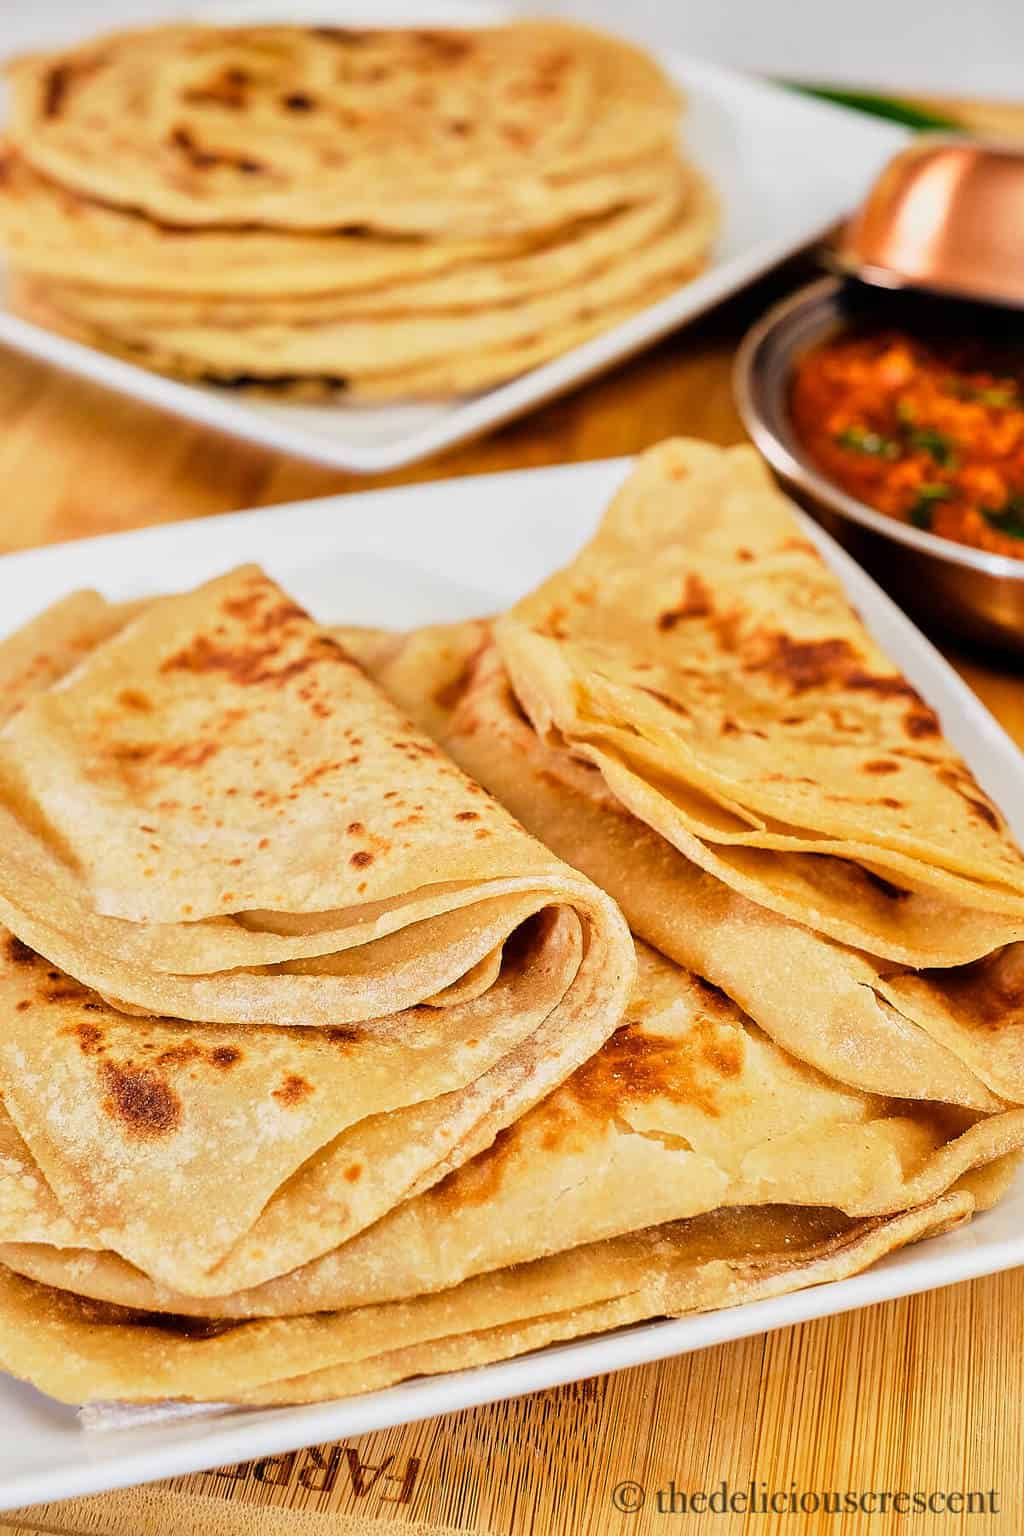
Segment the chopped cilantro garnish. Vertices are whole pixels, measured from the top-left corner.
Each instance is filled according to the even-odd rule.
[[[923,427],[911,431],[908,436],[908,442],[910,446],[928,453],[937,464],[944,466],[951,466],[955,459],[953,443],[947,435],[933,428]]]
[[[870,429],[858,426],[851,426],[836,435],[835,440],[840,446],[868,455],[890,459],[900,458],[902,450],[899,443]]]
[[[946,393],[965,401],[978,403],[997,408],[1021,408],[1021,396],[1016,386],[1011,382],[1001,385],[978,388],[965,380],[951,379],[945,383],[943,387]]]
[[[991,407],[1004,408],[1016,408],[1020,406],[1020,398],[1014,388],[991,388],[973,391],[971,398],[980,403]]]
[[[982,513],[989,525],[997,531],[1013,538],[1024,539],[1024,496],[1010,496],[1003,507],[996,509],[982,508]]]
[[[950,499],[952,495],[952,487],[939,483],[921,485],[918,489],[917,498],[909,510],[908,516],[911,523],[917,527],[925,530],[932,528],[933,508],[935,503]]]

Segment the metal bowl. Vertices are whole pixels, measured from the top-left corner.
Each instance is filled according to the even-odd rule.
[[[1020,146],[928,135],[893,157],[841,234],[833,260],[841,270],[873,285],[889,288],[910,287],[1024,308],[1024,263],[1021,259],[1021,230],[1024,225],[1024,152]]]
[[[789,403],[793,364],[809,348],[882,308],[888,324],[893,322],[892,306],[901,296],[881,295],[836,278],[825,278],[806,287],[771,309],[744,339],[735,361],[734,386],[739,410],[752,439],[785,486],[900,602],[928,625],[949,630],[969,640],[1024,656],[1024,560],[992,554],[952,542],[883,514],[843,491],[810,462],[792,426]]]

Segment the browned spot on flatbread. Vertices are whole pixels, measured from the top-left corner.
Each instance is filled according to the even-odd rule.
[[[118,765],[130,766],[146,761],[155,755],[157,748],[153,743],[125,742],[111,742],[106,750],[108,756]]]
[[[697,573],[689,572],[684,579],[682,599],[678,606],[667,610],[658,615],[656,622],[658,629],[663,632],[670,632],[681,622],[690,618],[708,618],[714,610],[714,606],[710,589]]]
[[[245,106],[247,97],[246,88],[249,82],[249,74],[237,66],[227,68],[205,82],[189,89],[184,94],[183,99],[192,104],[220,106],[232,110],[239,110]]]
[[[257,174],[267,169],[261,162],[250,156],[241,155],[233,150],[216,149],[199,143],[187,127],[180,124],[172,128],[167,141],[185,156],[190,166],[197,170],[213,169],[219,167],[233,169],[246,174]]]
[[[358,868],[363,868],[368,866],[373,860],[373,854],[366,850],[357,850],[350,858],[349,862],[351,866]]]
[[[108,1095],[103,1102],[104,1113],[119,1122],[127,1134],[141,1140],[154,1140],[171,1134],[180,1127],[182,1120],[182,1104],[176,1093],[158,1074],[148,1067],[138,1067],[130,1062],[118,1063],[104,1060],[100,1069],[100,1080]]]
[[[202,1059],[203,1055],[203,1048],[193,1040],[185,1040],[160,1052],[156,1059],[156,1064],[162,1066],[185,1066]]]
[[[34,964],[37,958],[36,953],[13,934],[9,934],[6,943],[6,947],[9,960],[15,965],[29,965]]]
[[[242,1060],[243,1054],[239,1048],[232,1046],[218,1046],[209,1051],[208,1059],[213,1066],[223,1070],[228,1069],[236,1065]]]
[[[54,66],[47,71],[42,82],[42,116],[47,119],[54,119],[61,115],[75,72],[70,63],[63,63]]]
[[[366,1033],[355,1025],[339,1025],[326,1028],[323,1032],[324,1036],[330,1043],[344,1047],[356,1044],[362,1041]]]
[[[149,761],[157,766],[182,768],[187,770],[200,768],[220,751],[220,744],[215,740],[185,742],[163,746],[154,743],[131,741],[113,741],[105,743],[100,750],[121,770],[131,770]],[[153,831],[153,828],[143,826],[142,830]]]
[[[354,1163],[345,1168],[344,1175],[346,1181],[353,1183],[358,1182],[362,1175],[363,1171],[362,1165],[358,1163]]]
[[[288,1074],[277,1088],[273,1090],[272,1097],[279,1103],[286,1107],[294,1107],[303,1102],[314,1091],[312,1084],[302,1077],[296,1074]]]
[[[773,680],[787,685],[794,694],[846,681],[858,660],[858,655],[848,640],[842,637],[804,641],[796,640],[783,632],[766,637],[759,656],[747,663],[747,671],[768,675]]]
[[[926,705],[920,703],[905,714],[903,725],[906,735],[912,739],[918,739],[939,736],[941,728],[937,715]]]
[[[536,633],[542,636],[560,640],[568,637],[568,612],[564,605],[556,604],[549,610],[547,614],[535,627]]]
[[[88,1056],[98,1056],[104,1051],[106,1038],[105,1032],[102,1027],[91,1021],[82,1020],[60,1033],[72,1036],[76,1041],[82,1054]]]
[[[287,661],[281,660],[282,646],[280,641],[269,641],[263,644],[241,641],[237,645],[223,644],[207,635],[200,634],[185,648],[163,662],[160,669],[164,673],[178,671],[200,676],[220,673],[239,686],[269,685],[281,688],[296,678],[325,663],[347,663],[343,653],[325,636],[311,634],[300,655]]]
[[[123,707],[134,712],[145,713],[151,712],[154,707],[153,702],[145,693],[138,689],[129,687],[121,690],[117,697],[118,703]]]
[[[69,1002],[81,1002],[89,997],[88,989],[69,977],[61,976],[57,981],[49,980],[42,990],[42,996],[46,1001],[54,1003]]]
[[[326,25],[319,25],[308,28],[310,35],[345,46],[358,46],[369,42],[375,34],[369,30]]]
[[[660,1098],[692,1106],[715,1119],[720,1115],[719,1093],[723,1080],[737,1077],[743,1068],[744,1042],[741,1032],[706,1017],[697,1021],[684,1040],[650,1034],[634,1020],[624,1023],[604,1046],[567,1081],[566,1088],[593,1113],[612,1116],[625,1105]]]
[[[899,771],[899,764],[891,759],[873,759],[863,764],[863,771],[868,774],[879,776],[886,775]]]
[[[698,1028],[700,1056],[702,1060],[724,1079],[734,1078],[741,1073],[744,1059],[743,1037],[734,1029],[723,1030],[703,1020]],[[707,1113],[718,1114],[717,1109],[707,1108]],[[680,1094],[676,1090],[669,1097],[679,1098]],[[683,1093],[682,1098],[690,1097]]]
[[[875,674],[865,670],[854,646],[844,637],[799,641],[784,633],[774,633],[762,637],[746,667],[749,672],[762,674],[788,687],[793,695],[815,689],[840,688],[853,693],[869,694],[877,698],[906,700],[912,706],[904,723],[909,735],[914,733],[919,721],[921,734],[938,729],[937,720],[911,684],[897,674]]]
[[[464,59],[476,50],[474,42],[464,34],[444,31],[436,31],[428,29],[415,33],[416,42],[435,57],[438,61],[449,63]]]
[[[180,767],[184,769],[196,769],[201,767],[220,751],[220,745],[212,741],[198,741],[165,748],[159,752],[158,761],[165,766]]]
[[[846,686],[855,692],[867,692],[882,698],[893,698],[906,699],[916,706],[923,705],[919,695],[909,682],[898,676],[873,674],[860,670],[855,670],[844,679]]]
[[[297,621],[304,622],[309,618],[304,609],[288,598],[280,598],[262,583],[246,595],[225,599],[221,610],[228,616],[244,621],[252,635],[266,635],[280,629],[285,629]],[[269,596],[271,600],[269,607],[265,605]]]
[[[311,767],[294,782],[295,791],[314,787],[322,778],[331,773],[337,772],[343,765],[341,761],[325,760]]]
[[[104,61],[99,53],[89,58],[75,58],[53,66],[46,73],[41,84],[43,117],[48,118],[60,117],[75,81],[92,74]]]
[[[965,766],[951,766],[938,769],[937,777],[947,787],[955,791],[967,806],[973,816],[994,830],[999,831],[1001,826],[999,815],[995,808],[987,799],[971,773]]]

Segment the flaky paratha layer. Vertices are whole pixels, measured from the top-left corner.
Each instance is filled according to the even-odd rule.
[[[377,1388],[417,1374],[458,1369],[648,1318],[743,1303],[853,1274],[895,1249],[966,1219],[974,1205],[966,1190],[890,1220],[854,1224],[828,1211],[737,1211],[641,1233],[475,1280],[433,1296],[354,1311],[231,1326],[210,1336],[136,1313],[79,1300],[0,1270],[0,1364],[62,1401],[152,1402],[169,1399],[260,1404],[310,1402]]]

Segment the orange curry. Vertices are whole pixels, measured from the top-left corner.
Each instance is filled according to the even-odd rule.
[[[1024,558],[1024,350],[1015,356],[969,340],[927,341],[904,331],[889,330],[873,332],[850,331],[818,345],[798,361],[792,388],[791,410],[797,434],[814,463],[846,491],[877,510],[954,541],[997,554]]]

